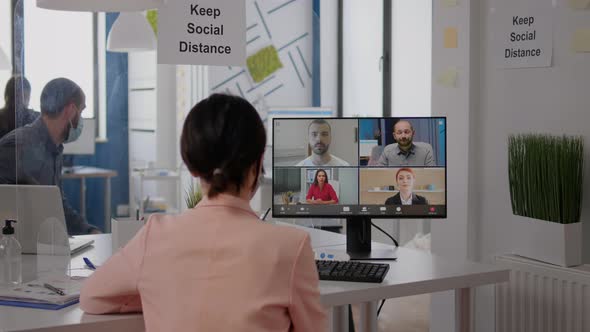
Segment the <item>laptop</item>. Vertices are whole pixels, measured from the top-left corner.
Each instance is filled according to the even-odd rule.
[[[48,249],[54,252],[61,249],[72,254],[78,253],[92,244],[94,240],[78,237],[69,237],[67,231],[60,188],[56,186],[28,185],[0,185],[0,223],[4,224],[4,220],[9,219],[18,220],[14,225],[16,238],[21,244],[23,254],[37,254],[41,249],[45,254]]]

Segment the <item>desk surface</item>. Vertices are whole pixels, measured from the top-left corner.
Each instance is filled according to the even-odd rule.
[[[509,270],[492,265],[482,264],[459,260],[451,260],[433,255],[427,252],[400,247],[397,249],[398,261],[389,262],[390,268],[383,282],[379,284],[344,282],[320,281],[320,287],[323,304],[329,306],[372,301],[377,299],[401,297],[464,288],[468,288],[509,281]],[[373,242],[373,248],[390,248],[392,247]],[[330,247],[331,251],[337,249],[345,251],[346,245]],[[386,263],[382,260],[377,263]]]
[[[72,171],[67,173],[65,167],[62,171],[62,178],[65,179],[90,178],[93,177],[117,177],[117,172],[113,170],[107,169],[98,168],[86,166],[73,166],[75,167],[68,169]]]
[[[391,262],[391,268],[383,283],[377,284],[325,281],[320,282],[321,301],[327,306],[332,306],[419,294],[470,287],[507,281],[509,277],[509,270],[494,266],[468,262],[460,260],[447,260],[428,253],[406,248],[399,248],[398,262]],[[0,306],[0,331],[30,331],[42,328],[44,332],[53,331],[61,331],[68,326],[76,325],[82,331],[103,331],[107,329],[138,331],[144,328],[142,316],[137,314],[127,315],[88,315],[83,313],[77,304],[70,307],[57,311]],[[111,254],[111,234],[88,235],[88,237],[95,240],[94,247],[72,257],[71,269],[84,267],[83,257],[88,257],[96,264],[101,265]],[[345,245],[336,243],[344,241],[346,236],[313,229],[306,229],[311,235],[314,248],[326,247],[345,250]],[[376,247],[387,245],[375,244]]]

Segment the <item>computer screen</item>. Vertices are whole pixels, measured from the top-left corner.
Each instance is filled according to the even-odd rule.
[[[447,210],[446,155],[446,117],[406,117],[402,118],[273,118],[273,217],[294,218],[316,217],[343,218],[359,216],[373,218],[446,218]]]

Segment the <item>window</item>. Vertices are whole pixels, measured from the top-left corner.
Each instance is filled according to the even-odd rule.
[[[24,1],[24,71],[32,86],[30,108],[40,112],[40,97],[42,89],[48,81],[57,77],[65,77],[77,82],[86,94],[86,108],[81,115],[85,118],[98,118],[98,137],[106,138],[105,55],[105,32],[104,13],[97,14],[86,12],[70,12],[49,10],[38,8],[35,1]]]
[[[12,31],[11,22],[12,22],[11,18],[12,14],[11,5],[11,1],[0,1],[0,47],[4,53],[8,58],[9,62],[12,58],[12,48],[11,35]],[[2,93],[2,104],[3,105],[4,88],[7,82],[11,75],[11,70],[0,70],[0,90]]]
[[[343,1],[343,43],[342,47],[343,57],[343,91],[342,95],[343,109],[343,116],[383,116],[383,80],[380,66],[383,53],[383,1]]]

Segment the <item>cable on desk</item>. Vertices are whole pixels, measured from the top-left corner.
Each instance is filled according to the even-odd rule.
[[[399,245],[397,241],[389,234],[381,228],[380,227],[376,225],[371,221],[371,225],[376,228],[383,233],[392,240],[395,246],[398,247],[399,247]],[[377,313],[377,317],[378,317],[385,302],[385,299],[383,299],[378,309]]]
[[[377,317],[378,317],[383,306],[385,302],[385,299],[383,299],[378,309],[377,313]]]
[[[399,245],[397,241],[389,234],[381,228],[380,227],[376,225],[371,221],[371,225],[376,228],[383,233],[388,237],[394,242],[395,247],[399,247]]]

